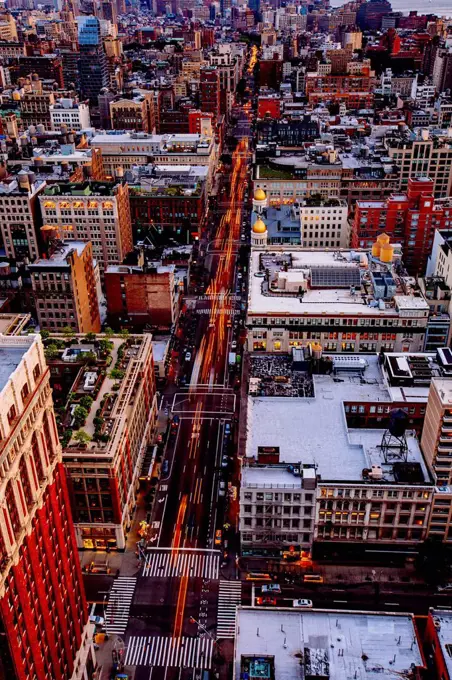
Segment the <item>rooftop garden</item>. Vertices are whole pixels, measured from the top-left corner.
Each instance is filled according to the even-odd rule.
[[[279,169],[274,168],[267,165],[259,165],[259,179],[286,179],[288,180],[293,179],[293,173],[290,171]]]
[[[55,412],[60,441],[63,448],[89,448],[89,444],[93,441],[93,447],[104,446],[108,443],[113,425],[109,417],[113,409],[128,362],[127,349],[131,341],[127,330],[115,336],[109,328],[101,337],[91,332],[81,338],[75,336],[71,328],[66,328],[61,335],[53,335],[46,331],[41,332],[45,354],[51,368],[51,382],[54,389]]]

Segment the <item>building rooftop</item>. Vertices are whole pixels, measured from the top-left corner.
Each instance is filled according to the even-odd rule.
[[[384,429],[351,429],[347,427],[343,401],[362,402],[392,402],[391,396],[383,377],[377,356],[361,357],[366,365],[362,376],[359,371],[342,371],[337,375],[313,375],[314,397],[306,398],[264,397],[248,397],[246,458],[257,457],[258,447],[279,447],[281,462],[292,464],[315,464],[323,481],[337,480],[354,482],[363,480],[363,470],[377,464],[383,468],[383,480],[393,484],[395,479],[393,462],[386,463],[380,446]],[[408,451],[407,462],[419,464],[424,482],[430,484],[430,477],[415,434],[408,432],[407,437]],[[363,368],[360,361],[358,368]],[[317,436],[322,431],[322,437]]]
[[[107,182],[85,181],[86,182],[60,184],[47,187],[44,191],[44,195],[49,196],[113,196],[115,185],[113,182]]]
[[[234,664],[234,679],[244,678],[244,670],[250,678],[261,677],[271,680],[292,680],[305,677],[323,677],[338,680],[393,680],[395,676],[410,677],[414,668],[425,667],[418,642],[413,617],[408,614],[378,614],[366,612],[355,612],[312,610],[302,612],[286,609],[272,609],[239,607],[237,611],[237,629]],[[262,672],[258,674],[250,666],[261,664]]]
[[[21,362],[24,356],[33,343],[35,336],[18,337],[14,338],[0,336],[0,393],[6,386],[10,378]]]
[[[372,283],[369,279],[369,269],[373,274],[388,273],[388,267],[370,261],[366,252],[345,250],[325,250],[293,247],[276,251],[276,246],[268,246],[265,250],[256,248],[251,251],[248,302],[248,314],[269,316],[273,314],[301,316],[305,314],[324,315],[389,316],[396,315],[398,311],[415,310],[427,316],[429,308],[427,302],[421,297],[402,295],[403,288],[395,277],[392,295],[385,300],[376,300]],[[261,272],[265,269],[269,271],[270,287],[267,279],[254,276],[255,272]],[[282,279],[291,280],[291,286],[283,285]],[[295,285],[298,276],[299,286]],[[362,285],[365,278],[366,286]]]
[[[432,613],[435,623],[438,622],[437,626],[435,626],[442,653],[443,658],[447,668],[449,677],[452,677],[452,659],[451,655],[452,643],[452,611],[437,610],[433,610]]]
[[[67,259],[71,252],[76,251],[78,256],[80,257],[85,249],[87,244],[87,241],[64,241],[59,244],[48,259],[41,258],[29,265],[29,269],[36,272],[42,270],[59,268],[70,269]]]
[[[269,239],[282,239],[289,237],[300,243],[301,239],[301,228],[299,212],[294,206],[282,206],[278,208],[270,207],[266,209],[264,217],[253,212],[251,218],[251,228],[258,219],[263,217],[268,233]]]

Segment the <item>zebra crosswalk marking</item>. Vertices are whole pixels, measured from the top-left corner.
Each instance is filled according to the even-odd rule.
[[[129,618],[129,614],[137,579],[134,577],[118,577],[114,582],[110,593],[108,603],[105,614],[105,627],[108,634],[114,633],[119,634],[123,634],[126,630]]]
[[[236,610],[241,603],[241,595],[242,585],[240,581],[220,581],[219,586],[217,622],[217,638],[231,638],[235,637]]]
[[[147,554],[142,573],[143,577],[163,578],[187,576],[192,577],[200,577],[213,580],[219,580],[219,562],[220,556],[218,552],[208,552],[202,553],[182,551],[175,554],[167,551],[162,552],[152,551]]]
[[[185,637],[175,638],[171,637],[131,636],[128,640],[124,662],[125,666],[135,666],[188,667],[209,670],[212,664],[213,639],[207,636],[203,637]]]

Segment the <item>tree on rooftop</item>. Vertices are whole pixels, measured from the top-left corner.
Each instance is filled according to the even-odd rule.
[[[73,416],[75,423],[79,427],[85,423],[87,418],[89,414],[89,412],[87,409],[80,405],[79,405],[74,409]]]
[[[71,326],[67,325],[62,328],[62,332],[66,339],[73,339],[75,335],[74,329]]]
[[[114,332],[112,328],[108,326],[107,326],[104,331],[105,336],[108,338],[113,336],[114,334]]]
[[[89,332],[85,335],[84,340],[84,342],[87,343],[93,343],[95,342],[97,337],[95,333],[93,332]]]
[[[77,443],[82,444],[86,444],[92,440],[92,438],[86,431],[82,430],[78,430],[74,435],[74,439]]]
[[[50,331],[45,329],[44,329],[40,331],[41,337],[43,341],[44,341],[50,338]]]
[[[102,354],[106,354],[110,353],[114,346],[112,342],[108,340],[102,338],[99,342],[99,349],[101,353]]]
[[[88,395],[84,395],[80,400],[79,404],[84,408],[88,410],[91,408],[93,402],[93,398],[92,397]]]
[[[53,359],[57,357],[59,352],[57,345],[55,343],[51,343],[46,347],[45,352],[45,357],[48,359]]]
[[[130,334],[129,330],[125,328],[124,328],[120,330],[119,334],[122,338],[126,339],[129,338]]]

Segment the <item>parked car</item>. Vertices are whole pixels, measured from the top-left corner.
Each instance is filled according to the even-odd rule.
[[[265,273],[259,271],[254,273],[254,276],[258,278],[263,278],[265,277]]]
[[[187,351],[185,355],[185,360],[186,362],[190,362],[191,360],[191,352]]]
[[[167,475],[169,471],[169,464],[168,460],[164,460],[162,466],[162,474]]]
[[[222,458],[221,465],[222,468],[227,468],[229,464],[229,460],[227,456],[225,454]]]
[[[103,626],[105,622],[104,618],[100,616],[92,615],[91,614],[88,621],[96,626]]]
[[[281,586],[277,583],[273,584],[263,585],[261,589],[262,594],[266,594],[273,593],[281,594]]]
[[[276,606],[277,603],[276,598],[267,596],[268,597],[257,597],[256,600],[256,604],[262,606]]]
[[[235,350],[237,347],[237,343],[234,339],[231,343],[231,350]]]
[[[223,497],[224,495],[225,497],[226,489],[226,484],[222,479],[219,484],[219,486],[218,495]]]
[[[293,600],[293,607],[298,608],[312,608],[313,604],[312,600],[306,599],[295,599],[297,600]]]
[[[231,426],[229,422],[226,422],[224,430],[225,434],[230,434],[231,430]]]
[[[219,529],[217,531],[216,529],[214,543],[216,546],[220,546],[222,541],[222,531],[223,530]]]

